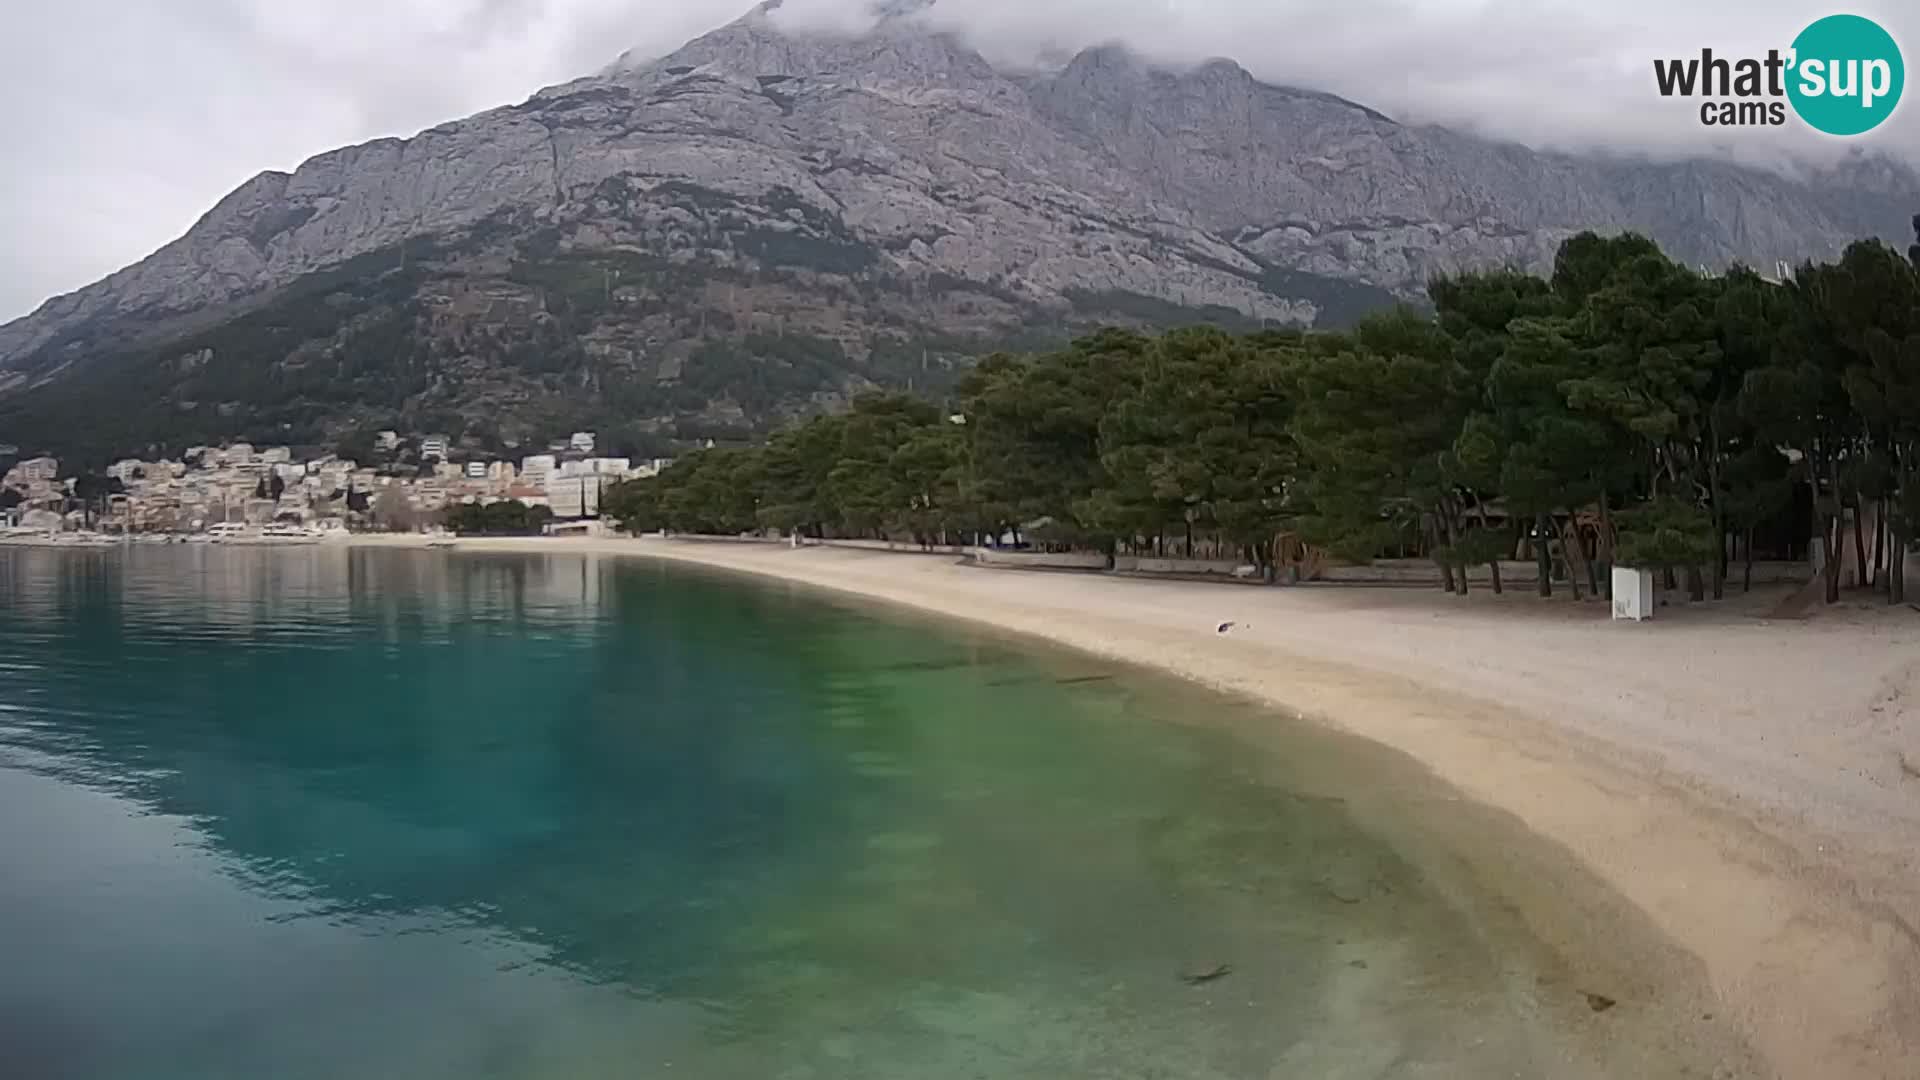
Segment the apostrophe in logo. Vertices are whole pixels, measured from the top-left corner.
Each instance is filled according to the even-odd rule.
[[[1790,104],[1794,113],[1815,130],[1838,136],[1860,135],[1877,127],[1896,109],[1904,87],[1904,63],[1897,43],[1883,27],[1860,15],[1840,14],[1821,18],[1804,29],[1785,52],[1771,48],[1764,58],[1728,59],[1705,47],[1698,58],[1654,61],[1656,85],[1662,97],[1703,97],[1699,110],[1701,124],[1712,127],[1785,125]]]
[[[1825,17],[1808,26],[1794,41],[1789,61],[1792,71],[1788,87],[1789,98],[1801,119],[1816,129],[1831,135],[1849,136],[1871,131],[1890,116],[1900,100],[1904,84],[1904,63],[1897,43],[1879,24],[1860,16],[1844,14]]]

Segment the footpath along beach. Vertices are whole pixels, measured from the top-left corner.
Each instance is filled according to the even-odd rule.
[[[698,540],[461,540],[457,551],[644,556],[779,579],[992,626],[1184,677],[1310,717],[1406,753],[1470,799],[1510,815],[1568,852],[1700,964],[1723,1009],[1783,1078],[1920,1078],[1920,615],[1861,603],[1799,622],[1764,619],[1778,595],[1664,610],[1653,624],[1611,624],[1602,606],[1524,596],[1452,598],[1433,590],[1325,587],[1269,588],[983,569],[943,556]],[[420,538],[362,538],[356,544],[420,544]]]

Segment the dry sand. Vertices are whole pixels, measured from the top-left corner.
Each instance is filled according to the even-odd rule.
[[[1568,851],[1700,963],[1723,1011],[1784,1078],[1920,1078],[1920,614],[1860,604],[1794,622],[1763,619],[1780,594],[1663,609],[1653,624],[1609,623],[1604,606],[1522,596],[1453,598],[1432,589],[1264,588],[973,568],[951,558],[815,547],[649,540],[460,541],[459,549],[645,555],[777,578],[991,625],[1252,696],[1405,752],[1470,798],[1511,815]]]

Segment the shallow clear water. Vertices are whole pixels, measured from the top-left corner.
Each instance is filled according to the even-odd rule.
[[[1256,749],[1231,733],[1251,707],[1081,658],[824,601],[814,594],[614,559],[322,549],[252,550],[0,551],[0,1076],[42,1078],[877,1078],[1659,1076],[1664,1035],[1613,1035],[1580,1018],[1562,973],[1495,903],[1483,904],[1335,791],[1415,785],[1406,770],[1307,727],[1259,715],[1279,736]],[[1199,987],[1180,977],[1221,965],[1232,973]]]

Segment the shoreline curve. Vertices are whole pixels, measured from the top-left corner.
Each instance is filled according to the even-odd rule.
[[[455,551],[657,558],[812,587],[1024,635],[1233,693],[1404,753],[1472,801],[1515,818],[1529,831],[1557,844],[1700,964],[1721,1010],[1781,1078],[1912,1080],[1920,1068],[1920,782],[1904,775],[1906,746],[1920,737],[1920,627],[1862,610],[1817,623],[1775,623],[1713,608],[1654,624],[1609,626],[1603,612],[1529,598],[1471,601],[1415,590],[1226,588],[1210,584],[982,570],[945,556],[694,539],[460,539]],[[425,547],[425,537],[355,537],[356,547]],[[1851,689],[1871,675],[1861,721],[1847,723]]]

